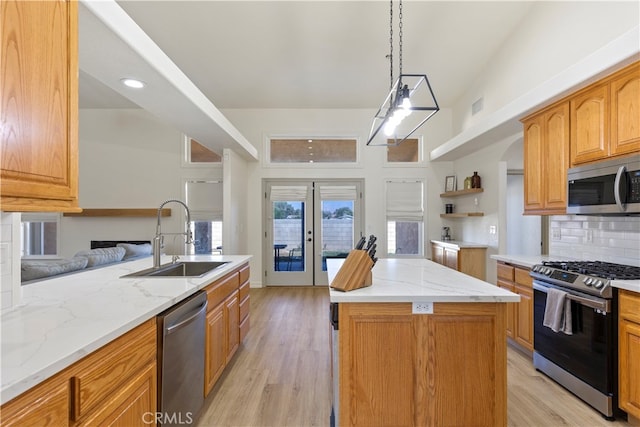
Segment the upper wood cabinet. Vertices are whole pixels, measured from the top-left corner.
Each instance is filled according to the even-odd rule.
[[[640,151],[640,63],[634,63],[609,77],[579,92],[571,98],[571,166],[600,160],[615,156],[633,153]]]
[[[31,1],[3,0],[1,4],[1,33],[0,62],[2,66],[0,78],[0,140],[2,155],[0,161],[0,184],[1,210],[6,211],[78,211],[78,59],[77,0]]]
[[[568,102],[564,102],[524,119],[524,209],[526,214],[563,214],[566,209],[567,170],[569,162],[569,106]]]

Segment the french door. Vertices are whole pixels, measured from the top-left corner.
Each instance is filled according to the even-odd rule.
[[[327,285],[326,258],[345,258],[363,232],[363,218],[361,206],[362,180],[265,180],[265,226],[263,254],[265,270],[265,284],[270,285]]]

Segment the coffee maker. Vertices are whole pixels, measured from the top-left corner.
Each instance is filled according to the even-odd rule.
[[[444,241],[448,241],[452,240],[452,238],[450,234],[450,227],[445,227],[442,227],[441,240]]]

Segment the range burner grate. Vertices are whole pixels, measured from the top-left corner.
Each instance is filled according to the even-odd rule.
[[[614,280],[635,280],[640,279],[640,267],[597,261],[544,261],[543,265],[567,271],[586,275]]]

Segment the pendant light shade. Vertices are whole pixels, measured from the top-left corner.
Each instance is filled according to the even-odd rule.
[[[390,90],[375,115],[366,145],[379,146],[397,146],[410,136],[440,109],[426,74],[403,74],[402,67],[403,26],[402,21],[403,13],[402,0],[399,1],[399,76],[394,82],[393,75],[393,0],[390,0],[390,52],[387,56],[390,63]]]

